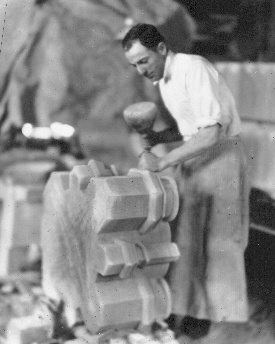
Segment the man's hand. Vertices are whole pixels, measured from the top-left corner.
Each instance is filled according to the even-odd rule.
[[[154,130],[150,130],[145,133],[140,135],[145,143],[146,147],[153,147],[158,144],[161,143],[160,140],[160,136],[159,132],[155,132]]]
[[[159,158],[153,153],[148,151],[144,151],[141,156],[139,162],[138,167],[139,169],[148,170],[154,172],[158,172],[160,171],[159,162]]]

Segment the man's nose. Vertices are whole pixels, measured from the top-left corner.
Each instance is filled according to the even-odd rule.
[[[137,66],[137,70],[140,75],[144,75],[144,74],[146,70],[145,68],[141,66]]]

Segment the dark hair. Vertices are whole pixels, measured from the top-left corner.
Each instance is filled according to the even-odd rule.
[[[154,50],[158,45],[160,42],[164,42],[165,44],[165,40],[158,30],[154,25],[143,23],[139,23],[130,29],[123,39],[122,42],[122,46],[125,50],[129,50],[132,46],[133,42],[139,40],[141,44],[145,46],[146,48]]]

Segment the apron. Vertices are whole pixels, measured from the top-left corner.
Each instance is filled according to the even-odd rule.
[[[244,322],[248,320],[248,308],[244,256],[244,252],[248,242],[249,216],[249,196],[250,186],[248,182],[248,170],[244,145],[241,139],[237,137],[231,137],[211,148],[205,153],[178,166],[175,177],[179,188],[180,200],[180,208],[177,218],[171,225],[173,240],[178,245],[181,255],[177,262],[172,263],[167,276],[172,294],[172,313],[184,316],[188,315],[200,319],[208,319],[218,322]]]

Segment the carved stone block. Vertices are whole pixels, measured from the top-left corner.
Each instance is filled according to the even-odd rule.
[[[150,325],[155,321],[162,320],[168,317],[171,311],[171,297],[169,288],[164,278],[170,263],[178,258],[179,252],[176,244],[172,243],[170,229],[168,222],[176,216],[178,208],[178,195],[176,185],[173,179],[159,176],[148,171],[130,170],[127,175],[117,175],[116,169],[92,160],[85,166],[77,166],[70,172],[53,173],[46,186],[44,194],[45,208],[42,225],[43,273],[44,291],[51,298],[58,298],[75,309],[79,309],[88,330],[94,334],[110,329],[136,328]]]

